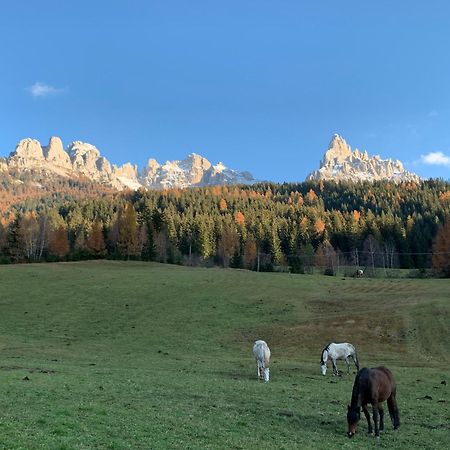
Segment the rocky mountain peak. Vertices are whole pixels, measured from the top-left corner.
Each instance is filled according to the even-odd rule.
[[[24,168],[31,165],[35,165],[37,162],[41,163],[44,158],[43,150],[39,141],[29,138],[27,138],[20,141],[17,145],[14,152],[10,152],[10,159],[12,164],[20,168]]]
[[[327,164],[331,162],[342,162],[352,154],[351,148],[347,143],[343,137],[338,134],[334,134],[330,142],[327,150],[322,161],[323,165]]]
[[[320,168],[308,175],[307,180],[322,179],[327,180],[372,181],[386,179],[396,182],[407,181],[412,181],[417,182],[421,180],[417,175],[406,171],[400,161],[384,160],[378,155],[369,158],[367,151],[362,152],[357,149],[352,152],[350,147],[345,140],[340,135],[335,134],[332,139],[326,152],[320,164]]]
[[[64,150],[62,140],[58,137],[51,137],[47,146],[43,147],[43,151],[45,159],[50,163],[64,168],[71,169],[71,162],[68,153]]]

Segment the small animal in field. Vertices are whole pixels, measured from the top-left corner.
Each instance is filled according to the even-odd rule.
[[[350,373],[349,357],[350,359],[351,357],[358,371],[359,369],[359,364],[355,348],[352,344],[348,343],[329,343],[322,351],[321,357],[320,364],[322,375],[326,375],[327,369],[327,360],[331,359],[333,370],[333,375],[337,376],[339,373],[338,368],[337,370],[336,360],[340,359],[344,359],[347,365],[347,373]]]
[[[360,418],[360,409],[362,408],[368,424],[368,434],[373,432],[370,415],[367,408],[368,403],[372,405],[375,436],[379,437],[380,431],[384,431],[384,412],[381,403],[387,400],[389,414],[395,430],[400,426],[399,412],[396,401],[396,384],[393,376],[390,370],[384,367],[377,367],[375,368],[364,368],[359,371],[355,379],[352,394],[351,403],[348,407],[347,417],[348,427],[347,435],[350,439],[356,432],[357,428],[357,424]]]
[[[265,382],[269,382],[269,368],[271,352],[266,342],[262,340],[257,340],[254,344],[253,349],[253,353],[255,357],[257,366],[257,370],[258,378]]]
[[[357,271],[356,269],[355,276],[358,278],[362,278],[364,274],[363,270],[362,269],[358,269]]]

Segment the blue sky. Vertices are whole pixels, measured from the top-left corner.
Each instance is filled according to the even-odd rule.
[[[134,162],[142,167],[150,156],[161,162],[170,159],[181,159],[191,152],[201,153],[214,164],[220,160],[232,168],[251,171],[257,178],[278,181],[302,181],[310,171],[315,170],[334,132],[343,135],[352,147],[386,158],[401,159],[407,168],[424,177],[450,178],[450,25],[450,4],[446,1],[362,1],[240,0],[139,1],[133,0],[83,1],[16,0],[1,3],[0,23],[0,155],[6,156],[21,138],[32,137],[46,144],[51,135],[61,136],[65,145],[74,140],[81,140],[95,144],[112,163]]]

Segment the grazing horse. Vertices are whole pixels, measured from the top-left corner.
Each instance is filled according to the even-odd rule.
[[[257,340],[254,344],[253,349],[253,353],[255,357],[257,365],[257,371],[259,379],[265,382],[269,382],[269,369],[270,357],[271,353],[269,348],[266,342],[262,340]]]
[[[355,379],[352,394],[351,404],[348,407],[347,419],[348,425],[348,430],[347,434],[350,439],[356,432],[357,424],[360,418],[360,408],[362,408],[368,423],[368,433],[372,433],[372,426],[370,416],[366,406],[370,403],[372,405],[375,436],[379,438],[379,433],[384,430],[384,412],[381,405],[383,401],[387,400],[389,414],[395,430],[400,426],[399,412],[396,401],[396,384],[393,376],[389,369],[382,367],[375,368],[364,368],[359,371]]]
[[[346,343],[329,343],[322,351],[320,363],[322,375],[326,375],[327,369],[327,361],[329,357],[332,361],[333,371],[333,375],[339,375],[339,372],[337,368],[336,361],[338,359],[344,359],[347,365],[347,373],[350,373],[349,357],[351,357],[358,371],[359,369],[359,364],[355,348],[352,344]]]

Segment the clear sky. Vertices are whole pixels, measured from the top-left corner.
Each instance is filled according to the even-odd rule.
[[[350,145],[385,158],[401,159],[407,168],[424,177],[450,177],[450,3],[446,0],[353,1],[317,0],[157,0],[59,0],[0,0],[0,155],[7,156],[21,138],[33,137],[45,144],[53,134],[61,137],[65,145],[76,139],[95,144],[112,163],[121,164],[130,161],[142,167],[150,156],[161,162],[183,158],[192,151],[203,155],[213,163],[222,161],[231,168],[251,171],[257,178],[278,181],[302,181],[308,173],[316,168],[334,132],[343,135]]]

